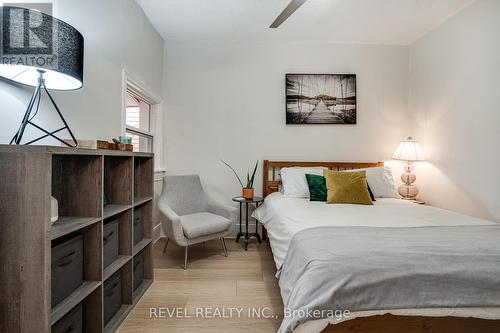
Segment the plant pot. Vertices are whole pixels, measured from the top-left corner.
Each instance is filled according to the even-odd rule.
[[[253,199],[254,195],[254,189],[252,188],[243,188],[242,190],[242,194],[243,198],[248,200]]]

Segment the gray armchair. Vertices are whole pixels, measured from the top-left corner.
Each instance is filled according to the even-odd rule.
[[[234,207],[222,205],[214,201],[204,192],[199,175],[185,175],[181,176],[165,176],[163,182],[163,187],[161,195],[158,202],[159,213],[164,231],[167,237],[164,253],[170,239],[180,246],[185,247],[184,269],[187,269],[188,246],[214,239],[219,238],[225,255],[227,257],[227,250],[224,237],[230,233],[236,220],[237,209]]]

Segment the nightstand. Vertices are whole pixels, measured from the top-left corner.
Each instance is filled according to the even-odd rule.
[[[247,251],[248,241],[251,237],[255,237],[260,244],[261,242],[261,238],[258,232],[258,220],[256,220],[255,233],[248,233],[249,212],[248,207],[249,209],[249,204],[255,204],[256,209],[264,200],[262,197],[254,197],[251,199],[246,199],[240,196],[238,197],[234,197],[232,200],[239,203],[239,232],[236,239],[237,244],[243,235],[245,239],[245,251]],[[242,212],[243,204],[245,204],[246,215],[245,226],[245,233],[242,232]]]

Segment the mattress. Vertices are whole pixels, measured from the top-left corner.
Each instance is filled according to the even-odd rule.
[[[495,223],[453,212],[400,199],[377,198],[373,206],[341,204],[329,205],[323,202],[312,202],[307,199],[289,198],[279,192],[275,192],[266,197],[265,201],[252,215],[264,225],[267,231],[275,263],[278,271],[285,258],[291,238],[300,231],[309,228],[331,226],[336,227],[357,226],[380,227],[415,227],[469,225],[495,225]]]
[[[323,202],[311,202],[307,199],[287,198],[278,192],[268,196],[263,204],[252,215],[265,225],[270,241],[271,247],[279,278],[279,271],[285,259],[292,237],[302,230],[318,227],[346,227],[353,226],[382,227],[386,228],[395,227],[461,226],[490,225],[496,225],[495,223],[436,208],[398,199],[377,199],[373,206],[351,205],[328,205]],[[387,314],[421,316],[446,316],[473,317],[487,319],[500,319],[500,308],[489,307],[487,308],[437,308],[399,309],[379,311],[367,311],[353,312],[347,320],[359,317]],[[318,319],[306,322],[298,326],[294,332],[321,332],[329,323],[336,324],[343,320]]]

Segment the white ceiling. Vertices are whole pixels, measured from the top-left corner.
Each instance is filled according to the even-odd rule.
[[[212,40],[313,41],[347,43],[395,45],[405,45],[410,44],[471,3],[476,0],[309,0],[277,29],[268,29],[269,25],[288,4],[290,0],[136,0],[157,30],[167,40],[188,40],[199,39]]]

